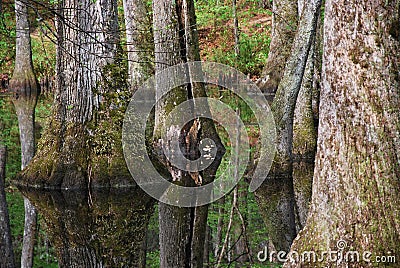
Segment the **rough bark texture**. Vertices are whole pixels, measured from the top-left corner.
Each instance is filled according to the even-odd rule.
[[[162,143],[166,144],[175,137],[180,140],[182,148],[187,148],[184,155],[189,159],[197,154],[198,141],[202,138],[210,138],[214,140],[219,151],[216,159],[210,167],[200,174],[194,174],[180,170],[170,165],[162,153],[158,153],[157,158],[168,170],[167,177],[175,183],[185,186],[196,186],[196,183],[207,183],[213,180],[223,153],[223,148],[212,121],[204,119],[198,119],[195,124],[200,124],[201,128],[192,128],[194,121],[184,127],[172,125],[168,126],[168,132],[166,140],[161,139],[161,126],[165,123],[166,117],[175,106],[191,98],[206,97],[204,85],[196,83],[190,83],[190,85],[180,87],[169,92],[163,98],[156,106],[154,137],[156,151],[162,152]],[[153,15],[156,73],[170,66],[188,61],[195,61],[200,59],[194,7],[194,1],[153,1]],[[159,207],[160,227],[160,267],[202,267],[208,206],[204,206],[193,208],[180,208],[160,203]],[[195,181],[194,175],[202,176],[203,181]],[[190,79],[191,70],[187,69],[187,74]],[[157,81],[158,86],[166,81]],[[158,89],[156,95],[161,94]]]
[[[192,225],[192,208],[181,208],[159,203],[159,210],[160,262],[160,267],[190,267],[191,257],[190,252]],[[178,25],[177,3],[170,1],[153,1],[153,8],[154,37],[155,49],[156,73],[168,67],[177,64],[182,63],[181,54],[180,34],[184,34],[183,29]],[[156,106],[155,129],[155,141],[160,143],[169,141],[157,140],[160,136],[161,127],[166,119],[166,115],[172,110],[174,106],[187,100],[188,93],[185,87],[180,87],[168,93]],[[168,168],[173,181],[185,186],[193,186],[194,183],[188,174],[173,167]],[[173,135],[179,137],[181,134],[180,126],[169,126],[168,139],[172,139]],[[156,81],[159,86],[164,81]],[[165,162],[162,155],[160,155],[161,161]],[[157,90],[156,95],[161,93]],[[161,148],[162,144],[156,146]]]
[[[126,36],[128,59],[128,64],[129,80],[133,91],[144,82],[153,71],[154,54],[152,52],[154,51],[154,47],[152,31],[152,19],[147,9],[146,2],[142,0],[124,0],[123,2],[126,32]]]
[[[299,94],[297,98],[294,115],[293,128],[293,158],[299,162],[294,163],[293,170],[293,182],[295,198],[296,231],[298,232],[304,227],[307,216],[309,206],[311,199],[313,172],[313,162],[315,158],[317,136],[312,104],[315,83],[314,78],[316,50],[316,36],[315,36],[311,45],[305,69]],[[299,0],[299,14],[304,13],[305,0]]]
[[[399,8],[398,1],[383,1],[327,1],[325,9],[325,28],[323,70],[318,141],[311,213],[305,228],[294,242],[292,249],[301,252],[313,250],[317,253],[338,250],[337,243],[340,239],[347,242],[343,252],[358,251],[361,257],[364,251],[371,251],[370,260],[375,261],[375,256],[398,255],[400,251],[400,205],[399,183],[400,171],[400,145],[399,140],[400,124],[399,59],[400,61]],[[321,263],[287,263],[285,267],[361,267],[372,266],[376,264],[364,262],[360,256],[361,261],[357,262],[331,262],[326,257]],[[388,266],[397,267],[396,263],[388,263]]]
[[[100,185],[116,185],[133,183],[123,161],[122,150],[118,137],[113,131],[118,132],[118,125],[119,119],[112,118],[110,110],[116,110],[118,95],[110,102],[106,102],[112,96],[110,87],[105,87],[103,83],[110,74],[104,71],[106,67],[112,64],[117,51],[118,35],[117,8],[116,0],[84,1],[63,0],[59,2],[58,14],[56,19],[57,33],[57,88],[55,94],[53,116],[49,119],[48,127],[39,144],[39,151],[28,168],[22,175],[25,184],[57,188],[79,188]],[[107,115],[99,120],[99,114],[102,110]]]
[[[33,70],[30,34],[30,27],[28,17],[28,8],[25,2],[21,1],[15,1],[16,25],[16,55],[14,72],[9,87],[14,95],[13,101],[18,118],[18,122],[20,135],[21,149],[21,169],[24,170],[35,154],[35,133],[34,129],[35,123],[35,109],[40,89],[39,85]],[[29,200],[24,199],[25,215],[25,220],[23,242],[21,258],[21,267],[33,267],[34,248],[36,232],[37,213],[34,207],[30,204]]]
[[[294,194],[292,173],[293,171],[292,161],[293,123],[294,111],[297,97],[300,89],[305,68],[310,48],[315,35],[317,20],[320,10],[321,1],[316,0],[307,3],[305,6],[305,11],[300,21],[291,54],[285,69],[285,74],[280,83],[271,108],[276,123],[277,131],[277,152],[271,169],[267,178],[262,185],[256,192],[256,197],[261,209],[262,216],[267,226],[269,237],[278,251],[283,250],[288,251],[293,240],[296,234],[294,211]]]
[[[24,195],[30,199],[43,217],[50,240],[55,249],[60,267],[135,267],[142,268],[146,267],[146,254],[145,244],[147,225],[152,214],[154,201],[141,190],[136,188],[127,188],[123,189],[106,189],[89,192],[85,190],[73,191],[34,191],[30,189],[21,189]]]
[[[273,0],[273,17],[271,39],[270,47],[267,61],[260,80],[257,81],[257,85],[264,93],[269,94],[272,99],[283,76],[286,62],[290,55],[294,37],[296,33],[298,18],[298,0]]]
[[[295,215],[296,231],[297,233],[304,228],[307,218],[311,201],[312,193],[312,185],[314,170],[314,164],[313,160],[309,161],[299,161],[293,163],[293,182],[295,202]]]
[[[310,50],[304,74],[302,83],[296,103],[294,115],[293,130],[293,153],[296,158],[314,160],[316,149],[316,142],[317,138],[316,129],[314,125],[314,119],[312,106],[313,86],[314,65],[315,57],[315,43],[313,40]]]
[[[15,267],[11,233],[9,217],[6,199],[5,186],[5,174],[7,149],[0,139],[0,249],[0,267],[11,268]],[[1,122],[0,123],[0,131],[2,129]]]

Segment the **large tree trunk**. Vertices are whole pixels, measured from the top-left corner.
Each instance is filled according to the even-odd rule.
[[[5,174],[7,149],[0,139],[0,249],[0,267],[11,268],[15,267],[11,233],[9,217],[6,199],[5,186]],[[2,130],[2,122],[0,122],[0,130]]]
[[[124,0],[123,2],[126,31],[127,50],[128,58],[128,67],[129,79],[133,92],[144,82],[153,71],[154,53],[153,55],[154,48],[152,30],[152,19],[147,9],[146,2],[143,0]]]
[[[293,240],[296,234],[294,210],[294,194],[292,173],[293,169],[292,143],[293,139],[293,120],[296,101],[301,85],[303,76],[311,45],[314,39],[318,15],[319,15],[321,2],[320,0],[314,0],[305,4],[305,11],[300,21],[291,54],[286,66],[285,73],[280,83],[271,108],[276,123],[277,131],[277,153],[270,171],[267,178],[262,185],[256,192],[256,197],[271,240],[278,251],[282,250],[288,251]]]
[[[133,180],[129,174],[123,159],[119,130],[122,119],[117,116],[111,118],[111,110],[118,115],[124,113],[114,110],[125,108],[117,104],[121,93],[108,94],[117,87],[124,93],[124,86],[112,84],[108,81],[120,81],[112,74],[114,70],[120,70],[116,68],[110,70],[109,66],[113,66],[119,40],[118,33],[117,6],[116,0],[84,1],[60,0],[56,18],[57,34],[57,87],[55,95],[53,115],[50,119],[49,126],[41,141],[37,155],[22,175],[25,184],[58,188],[85,188],[98,185],[106,186],[110,185],[133,184]]]
[[[271,40],[268,58],[260,79],[257,82],[257,86],[266,94],[270,95],[269,99],[272,100],[273,96],[278,88],[279,83],[283,76],[285,68],[285,65],[290,55],[294,37],[296,33],[298,20],[298,0],[273,0],[273,16]]]
[[[192,208],[182,208],[160,203],[159,206],[159,225],[160,247],[160,267],[190,267],[191,257],[190,251],[192,230]],[[155,53],[155,67],[156,73],[170,66],[182,63],[181,57],[180,34],[185,34],[178,24],[177,3],[170,1],[153,1],[153,13]],[[166,122],[165,113],[171,112],[171,108],[187,100],[188,93],[186,87],[180,87],[169,93],[156,105],[155,130],[155,141],[162,135],[157,134],[161,131],[160,127]],[[178,168],[171,167],[169,171],[172,177],[172,180],[185,186],[193,186],[194,183],[188,173],[182,172]],[[170,130],[167,138],[171,140],[174,134],[179,139],[181,132],[180,126],[168,126]],[[159,86],[164,81],[156,81]],[[157,95],[161,91],[155,90]]]
[[[13,102],[17,113],[20,134],[21,150],[21,170],[25,169],[28,164],[34,156],[35,152],[35,134],[34,129],[35,121],[34,117],[35,113],[35,109],[38,97],[40,91],[38,82],[34,73],[33,68],[30,35],[30,27],[28,17],[28,10],[26,2],[15,0],[16,26],[16,55],[14,72],[9,87],[14,94]],[[23,243],[21,259],[21,267],[33,267],[34,250],[36,231],[37,214],[35,209],[26,198],[24,198],[25,216]]]
[[[160,249],[161,267],[203,267],[203,256],[208,206],[204,206],[193,208],[182,208],[160,203],[159,207]],[[188,61],[200,60],[194,8],[194,2],[184,0],[175,2],[171,1],[153,1],[153,15],[156,73],[161,71],[167,67]],[[155,147],[162,152],[162,144],[170,144],[167,142],[175,139],[180,141],[181,148],[186,148],[185,157],[190,158],[197,154],[196,148],[200,138],[210,138],[217,144],[218,154],[212,165],[201,173],[204,183],[211,182],[219,165],[223,148],[212,121],[207,119],[198,119],[183,127],[176,125],[169,125],[167,134],[165,138],[161,138],[161,126],[166,123],[166,118],[175,106],[191,98],[206,97],[205,89],[203,85],[193,82],[188,85],[177,88],[169,92],[157,103],[156,108],[154,135]],[[169,179],[182,186],[196,186],[193,175],[188,172],[171,166],[162,153],[156,157],[164,166],[168,167]],[[156,95],[161,95],[160,85],[166,81],[157,81],[157,87]],[[195,122],[201,125],[201,135],[198,128],[192,128]],[[187,70],[186,76],[190,77],[191,70]]]
[[[305,228],[294,242],[292,249],[300,253],[313,250],[314,252],[343,250],[343,262],[326,259],[318,263],[304,262],[287,263],[286,267],[362,267],[375,265],[363,260],[363,255],[367,250],[373,254],[366,257],[375,263],[375,256],[397,255],[400,251],[400,224],[399,211],[400,195],[399,191],[400,157],[400,103],[399,64],[400,60],[399,7],[397,1],[339,1],[327,1],[325,9],[325,28],[323,68],[318,145],[314,178],[311,212]],[[358,251],[361,260],[352,262],[346,258],[348,251]]]

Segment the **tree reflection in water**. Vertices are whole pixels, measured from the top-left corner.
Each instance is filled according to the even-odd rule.
[[[47,231],[58,258],[60,267],[145,267],[146,251],[146,236],[147,226],[154,209],[154,201],[142,191],[137,188],[109,189],[104,188],[91,191],[90,193],[86,190],[45,190],[19,189],[32,202],[42,216],[47,226]]]

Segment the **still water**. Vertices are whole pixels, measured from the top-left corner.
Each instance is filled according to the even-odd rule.
[[[63,191],[35,190],[21,189],[22,194],[27,197],[37,209],[46,225],[46,232],[53,247],[60,267],[144,267],[145,262],[146,232],[149,219],[153,213],[154,201],[139,189],[135,188],[126,188],[122,189],[98,189],[90,191],[74,190]]]

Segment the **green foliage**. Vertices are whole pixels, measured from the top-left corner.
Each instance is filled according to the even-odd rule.
[[[13,247],[16,265],[19,266],[20,258],[22,249],[22,245],[24,228],[24,202],[22,196],[16,189],[12,188],[8,188],[6,194],[7,203],[9,212],[10,224],[12,235]],[[34,267],[58,267],[57,262],[54,251],[48,240],[46,230],[41,227],[45,224],[43,220],[39,214],[38,221],[38,233],[34,251],[35,251],[34,262]]]
[[[160,252],[158,251],[154,251],[152,252],[148,252],[147,254],[146,263],[146,267],[151,268],[159,268],[160,266]]]
[[[21,244],[16,242],[21,242],[22,240],[24,228],[24,204],[22,196],[19,192],[14,189],[6,193],[6,197],[9,213],[11,231],[14,243],[14,251],[21,252]]]
[[[10,75],[13,71],[13,67],[12,63],[15,56],[15,28],[14,15],[10,6],[3,5],[3,11],[0,15],[0,74],[5,73]]]
[[[9,98],[0,98],[0,121],[3,125],[0,135],[0,141],[4,143],[7,147],[6,177],[6,182],[10,178],[14,177],[21,169],[21,151],[19,139],[19,135],[18,120],[14,108],[13,104]]]
[[[260,76],[263,68],[267,59],[269,50],[270,38],[264,34],[258,34],[256,33],[251,36],[246,34],[242,33],[239,39],[239,54],[240,55],[236,56],[232,48],[227,46],[228,42],[224,42],[220,47],[216,48],[211,56],[211,60],[217,62],[236,67],[239,70],[244,73],[253,75]]]
[[[195,3],[197,22],[200,32],[205,29],[206,38],[211,38],[215,40],[206,44],[212,46],[202,53],[205,55],[206,60],[222,63],[236,68],[248,75],[259,77],[265,64],[269,50],[270,38],[266,31],[269,27],[265,24],[267,16],[271,16],[271,10],[259,8],[259,1],[251,0],[237,3],[237,16],[239,23],[239,29],[240,33],[239,40],[239,55],[235,56],[234,49],[233,22],[233,16],[232,3],[218,0],[200,0]]]
[[[35,35],[31,34],[32,56],[34,66],[34,70],[36,75],[39,80],[46,76],[50,76],[54,75],[55,71],[56,58],[55,55],[56,53],[55,44],[49,40],[43,35],[42,31],[39,30]]]

